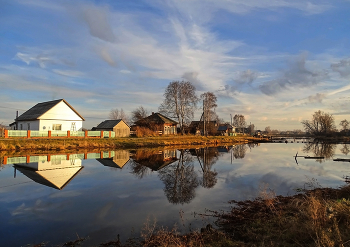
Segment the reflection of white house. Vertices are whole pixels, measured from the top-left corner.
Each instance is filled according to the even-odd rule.
[[[29,178],[38,183],[44,185],[60,190],[64,188],[80,171],[83,168],[81,159],[72,159],[68,160],[61,158],[57,154],[57,157],[51,156],[51,161],[42,161],[23,164],[15,164],[15,168]]]
[[[23,130],[39,130],[43,131],[54,130],[66,131],[70,130],[73,131],[77,131],[82,129],[82,122],[86,120],[69,104],[63,99],[39,103],[34,106],[15,119],[15,123],[10,126],[14,129]]]

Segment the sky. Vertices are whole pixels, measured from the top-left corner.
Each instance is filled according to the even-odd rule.
[[[311,119],[313,113],[319,110],[332,114],[338,127],[341,120],[349,119],[350,65],[350,0],[127,0],[74,1],[32,0],[0,0],[0,123],[7,125],[14,121],[17,110],[22,113],[38,103],[62,98],[69,102],[86,120],[82,126],[90,128],[107,119],[111,109],[118,108],[129,114],[141,105],[150,112],[156,112],[163,100],[165,88],[173,81],[189,81],[196,87],[197,95],[213,91],[218,99],[216,111],[220,118],[230,122],[230,115],[241,114],[245,116],[246,122],[254,124],[257,130],[269,126],[273,129],[282,130],[302,129],[301,121]],[[194,116],[199,119],[201,112],[199,108]]]

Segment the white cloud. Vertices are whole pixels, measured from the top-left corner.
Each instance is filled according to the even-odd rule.
[[[69,70],[65,70],[53,69],[52,71],[56,73],[57,74],[69,77],[80,77],[84,75],[85,74],[79,71]]]

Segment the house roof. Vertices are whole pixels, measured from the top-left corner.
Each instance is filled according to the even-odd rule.
[[[85,167],[79,166],[81,167],[73,167],[62,169],[54,169],[48,170],[38,171],[34,169],[23,167],[19,164],[14,164],[16,169],[18,170],[26,176],[36,182],[40,184],[60,190],[62,190],[80,171]]]
[[[218,127],[218,131],[225,131],[229,129],[232,129],[233,127],[229,125],[222,125]]]
[[[97,129],[109,129],[109,128],[113,129],[113,127],[114,127],[122,121],[129,127],[130,126],[121,119],[117,119],[119,120],[106,120],[100,123],[96,128]]]
[[[39,103],[37,104],[22,114],[17,118],[16,117],[16,121],[27,120],[35,120],[37,119],[49,110],[55,106],[62,101],[69,107],[84,121],[86,120],[69,104],[69,103],[63,99],[60,99],[56,100]]]
[[[152,121],[152,122],[165,123],[174,124],[178,124],[177,122],[159,113],[153,113],[153,114],[145,118],[145,120]]]

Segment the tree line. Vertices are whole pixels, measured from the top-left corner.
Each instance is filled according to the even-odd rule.
[[[323,136],[330,135],[334,134],[338,132],[347,134],[349,131],[350,124],[348,120],[344,119],[345,120],[340,121],[339,126],[340,126],[340,130],[337,129],[334,118],[332,114],[326,113],[320,110],[318,110],[312,115],[312,119],[310,120],[304,120],[301,122],[306,133],[308,133],[317,136]]]
[[[160,113],[178,122],[181,132],[184,133],[184,129],[193,119],[196,110],[201,109],[202,111],[201,119],[204,123],[208,123],[211,121],[216,121],[219,123],[225,123],[225,121],[218,116],[215,111],[217,107],[217,96],[212,92],[207,92],[203,93],[198,97],[196,93],[196,88],[190,81],[171,81],[165,90],[163,102],[161,104],[158,109]],[[140,106],[132,111],[130,117],[121,109],[111,109],[109,116],[110,119],[122,119],[128,123],[131,124],[138,122],[148,116],[150,112],[142,106]],[[234,126],[242,129],[246,127],[245,116],[237,114],[233,117],[232,122]]]

